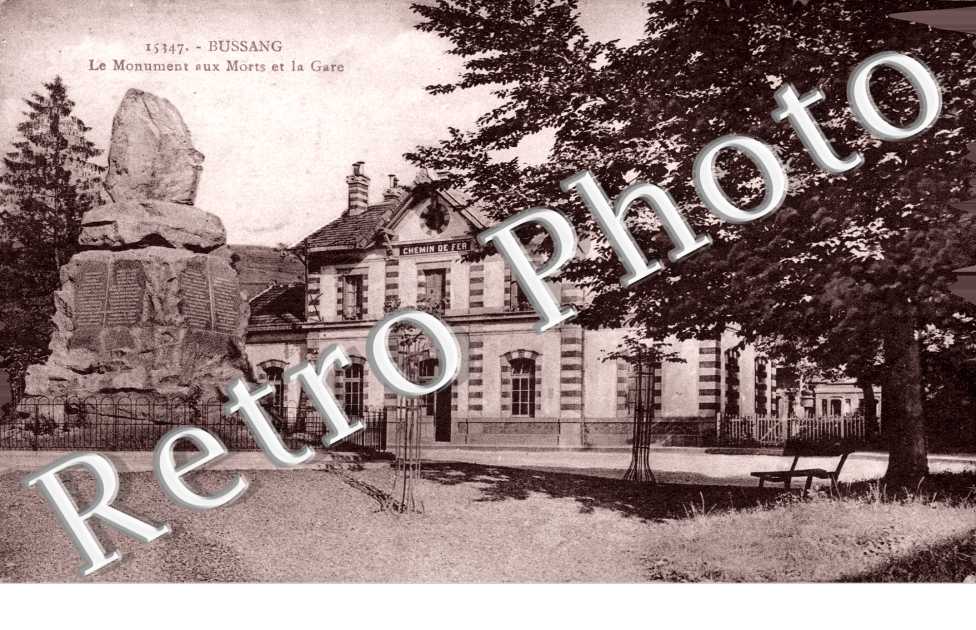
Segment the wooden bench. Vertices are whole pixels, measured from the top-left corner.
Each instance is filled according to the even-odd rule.
[[[808,493],[814,478],[829,480],[831,493],[839,495],[838,477],[850,453],[855,450],[853,444],[845,443],[834,443],[820,444],[808,442],[788,442],[784,449],[784,456],[793,456],[792,464],[788,470],[750,472],[750,476],[758,478],[758,486],[763,488],[766,481],[774,483],[782,482],[785,489],[790,489],[794,478],[806,478],[804,494]],[[835,470],[828,470],[820,468],[796,468],[801,457],[815,457],[840,456]]]

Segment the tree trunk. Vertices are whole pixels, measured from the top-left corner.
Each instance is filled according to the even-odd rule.
[[[857,385],[862,390],[863,410],[866,429],[866,438],[872,443],[876,443],[879,433],[879,429],[877,413],[877,406],[873,383],[867,379],[863,377],[857,379]]]
[[[885,357],[886,375],[882,388],[882,428],[889,450],[889,462],[885,480],[890,487],[915,487],[922,478],[928,474],[925,428],[922,409],[920,348],[915,333],[915,317],[911,313],[901,317],[893,317],[885,339]]]
[[[19,366],[15,369],[7,369],[8,384],[11,390],[11,403],[15,408],[24,397],[25,385],[26,369]]]

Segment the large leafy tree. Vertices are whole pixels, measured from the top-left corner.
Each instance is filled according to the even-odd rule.
[[[44,93],[32,93],[26,100],[25,119],[17,127],[18,137],[3,160],[4,168],[0,178],[0,287],[0,368],[8,372],[16,401],[23,392],[24,376],[29,365],[43,361],[47,355],[54,305],[52,294],[59,288],[59,269],[77,250],[82,214],[100,201],[100,176],[104,169],[91,161],[102,153],[85,136],[91,129],[72,113],[75,106],[59,76],[44,85]]]
[[[590,41],[579,25],[575,0],[442,0],[433,6],[413,5],[424,20],[418,27],[449,39],[467,63],[457,82],[429,88],[435,94],[491,84],[498,101],[470,130],[453,129],[439,145],[420,147],[408,156],[417,163],[452,172],[451,183],[464,185],[500,219],[532,206],[548,205],[569,215],[581,236],[594,237],[592,255],[575,261],[563,276],[590,289],[595,297],[580,319],[589,326],[632,324],[652,338],[708,336],[733,325],[747,341],[769,340],[785,356],[805,354],[826,369],[844,369],[867,385],[880,382],[890,453],[888,479],[908,483],[927,473],[922,397],[921,353],[953,343],[951,331],[970,325],[965,305],[948,291],[953,269],[972,262],[972,219],[954,205],[966,196],[972,164],[963,159],[976,134],[973,106],[973,41],[965,34],[937,31],[888,17],[895,12],[942,7],[948,3],[921,0],[835,1],[752,0],[709,3],[678,0],[650,1],[644,37],[632,46]],[[626,290],[618,285],[624,271],[577,196],[561,192],[558,182],[582,169],[590,169],[611,196],[635,180],[656,183],[670,192],[697,231],[712,236],[713,246]],[[752,136],[775,147],[790,174],[790,194],[783,208],[766,220],[736,226],[721,223],[703,209],[691,184],[691,168],[698,151],[713,139],[732,133]],[[847,109],[846,83],[853,66],[883,49],[902,52],[928,64],[942,85],[943,111],[933,129],[902,143],[882,142],[865,133]],[[787,81],[802,93],[819,86],[827,97],[811,109],[841,156],[860,150],[865,166],[838,176],[827,175],[810,159],[789,126],[772,121],[773,91]],[[877,71],[871,93],[891,122],[908,125],[919,109],[913,88],[897,71]],[[741,208],[756,204],[764,193],[755,168],[741,157],[727,153],[718,163],[723,189]],[[547,160],[539,166],[498,159],[496,151],[513,147],[539,130],[551,130],[556,140]],[[649,256],[663,258],[670,245],[646,207],[630,211],[629,230]]]

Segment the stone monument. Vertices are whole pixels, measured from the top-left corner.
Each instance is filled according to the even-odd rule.
[[[61,268],[61,289],[55,294],[56,310],[48,363],[30,367],[25,385],[28,395],[83,396],[118,393],[209,398],[220,396],[226,383],[249,372],[244,351],[244,336],[250,308],[241,293],[236,270],[231,265],[224,227],[218,217],[193,206],[204,156],[193,147],[189,132],[176,108],[165,99],[131,88],[126,94],[114,118],[105,187],[112,201],[84,214],[79,242],[84,249]]]

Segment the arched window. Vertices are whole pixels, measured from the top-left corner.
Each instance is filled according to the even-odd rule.
[[[510,361],[511,371],[511,403],[513,416],[535,417],[536,407],[535,382],[536,361],[531,358],[517,358]]]
[[[344,410],[347,416],[351,418],[356,417],[361,417],[364,410],[364,368],[363,364],[357,362],[352,364],[344,370],[343,389],[343,396]]]

